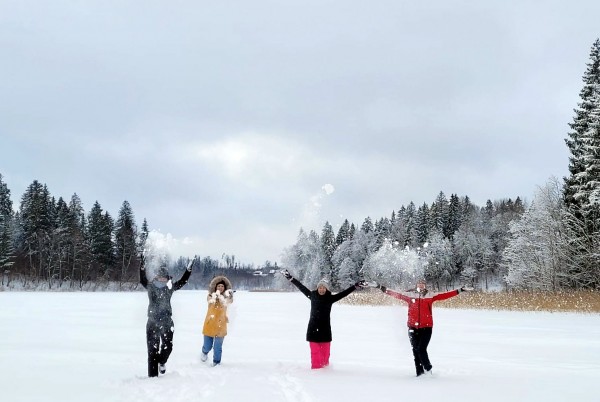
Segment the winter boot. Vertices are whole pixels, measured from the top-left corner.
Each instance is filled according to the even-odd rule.
[[[160,375],[161,374],[165,374],[166,372],[166,365],[161,363],[159,363],[158,367]]]
[[[202,362],[206,362],[208,357],[207,354],[206,354],[202,352],[200,358],[200,359]]]

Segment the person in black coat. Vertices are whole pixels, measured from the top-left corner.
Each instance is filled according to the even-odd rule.
[[[148,280],[144,265],[144,259],[142,255],[140,269],[140,282],[147,291],[149,301],[148,310],[148,319],[146,327],[147,346],[148,356],[148,377],[157,377],[159,373],[164,374],[166,371],[166,363],[173,349],[173,342],[174,324],[172,318],[171,298],[174,291],[181,289],[187,282],[190,276],[195,259],[190,262],[181,278],[177,281],[173,283],[166,267],[162,265],[150,283]]]
[[[332,334],[330,320],[331,306],[336,302],[347,296],[357,289],[364,289],[368,284],[364,281],[359,281],[354,285],[343,291],[334,295],[330,292],[328,283],[326,279],[322,279],[318,284],[316,290],[311,291],[284,269],[280,272],[307,297],[311,300],[311,308],[309,321],[306,336],[306,340],[309,342],[311,351],[311,369],[320,369],[329,365],[330,350],[330,346],[332,339]]]

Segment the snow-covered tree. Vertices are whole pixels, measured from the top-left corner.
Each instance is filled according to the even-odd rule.
[[[12,202],[10,198],[10,191],[7,186],[3,181],[1,173],[0,175],[0,276],[3,276],[3,272],[12,266],[14,257],[14,250],[12,238],[12,225],[13,219]]]
[[[416,239],[419,244],[422,244],[428,241],[431,227],[429,206],[425,202],[417,211],[415,225]]]
[[[542,187],[537,190],[532,204],[519,220],[512,221],[510,225],[510,237],[506,248],[503,253],[503,264],[506,268],[507,272],[505,279],[508,285],[512,288],[556,291],[567,285],[569,280],[567,259],[567,252],[568,240],[565,236],[566,232],[565,222],[563,218],[564,208],[563,197],[560,184],[557,179],[552,178]]]
[[[350,238],[350,224],[349,222],[346,218],[338,230],[335,241],[337,246],[341,245],[342,243]]]
[[[565,141],[570,153],[569,160],[569,176],[564,178],[564,197],[566,206],[577,214],[581,207],[581,203],[585,201],[585,197],[576,197],[576,194],[581,191],[581,187],[585,185],[586,176],[584,173],[587,168],[585,147],[592,119],[591,115],[598,107],[598,100],[597,95],[600,82],[600,39],[597,39],[592,46],[590,53],[590,58],[583,76],[583,87],[580,92],[581,101],[575,111],[575,115],[573,121],[570,125],[572,131],[568,132],[568,137]]]
[[[336,248],[335,237],[333,229],[330,223],[327,221],[324,225],[320,236],[322,257],[321,266],[321,277],[329,279],[332,288],[337,289],[337,272],[335,272],[332,259]]]
[[[441,289],[445,287],[451,286],[454,272],[453,256],[452,245],[449,239],[445,238],[441,233],[434,233],[427,243],[428,245],[425,256],[427,263],[425,267],[425,276],[428,281],[435,283],[437,289]]]
[[[305,231],[301,228],[297,237],[297,240],[295,244],[285,249],[283,253],[282,260],[283,267],[287,269],[296,277],[307,286],[315,285],[321,277],[321,271],[320,264],[322,260],[322,254],[320,244],[320,240],[318,234],[313,230],[307,235]]]
[[[570,151],[569,164],[569,176],[564,179],[564,198],[567,211],[566,215],[570,233],[574,236],[571,240],[570,257],[573,275],[577,277],[577,284],[593,288],[600,288],[600,276],[599,272],[600,260],[598,253],[598,239],[600,235],[600,83],[600,39],[597,39],[591,48],[590,59],[583,77],[584,85],[580,93],[581,101],[575,111],[575,115],[566,143]]]
[[[413,285],[416,279],[425,276],[425,268],[427,264],[427,257],[421,248],[417,249],[412,249],[408,246],[403,248],[398,244],[390,242],[387,238],[377,252],[370,255],[365,262],[363,270],[365,279],[398,288],[407,288]]]

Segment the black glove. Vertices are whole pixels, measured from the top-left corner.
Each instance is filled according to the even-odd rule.
[[[291,281],[293,278],[292,276],[287,269],[282,269],[280,272],[286,279]]]
[[[364,280],[363,280],[356,282],[355,285],[354,285],[356,289],[360,290],[365,288],[368,287],[368,282]]]
[[[378,285],[377,288],[381,290],[381,291],[385,293],[387,289],[386,287],[382,285]]]
[[[471,291],[475,290],[473,289],[475,288],[467,286],[463,286],[460,288],[460,292]]]

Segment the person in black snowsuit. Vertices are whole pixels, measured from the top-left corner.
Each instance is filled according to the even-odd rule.
[[[306,339],[309,343],[311,351],[311,369],[320,369],[329,365],[330,351],[330,346],[332,339],[332,334],[330,320],[331,309],[333,304],[356,290],[365,288],[368,284],[364,281],[360,281],[345,290],[334,295],[329,290],[329,285],[326,279],[322,279],[318,284],[316,290],[311,291],[291,275],[288,270],[285,269],[280,272],[307,297],[311,302],[310,316],[306,335]]]
[[[155,275],[151,282],[148,281],[144,265],[144,259],[142,256],[140,268],[140,282],[147,291],[149,300],[148,311],[148,319],[146,327],[147,346],[148,356],[148,377],[157,377],[159,373],[164,374],[166,371],[166,363],[173,349],[173,342],[174,324],[172,318],[171,298],[174,291],[181,289],[187,282],[190,276],[195,259],[190,262],[181,278],[177,281],[173,283],[172,278],[167,271],[166,266],[162,266]]]

